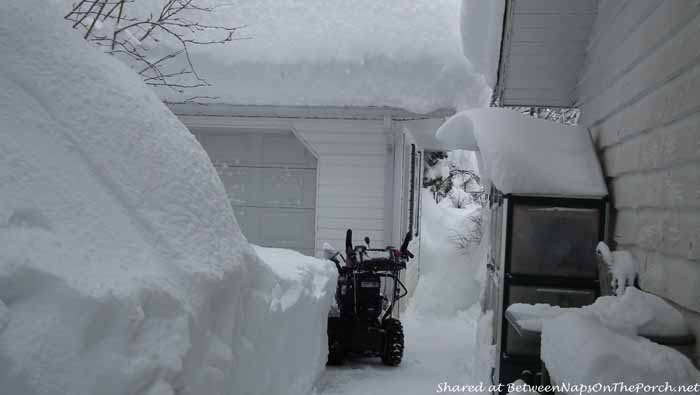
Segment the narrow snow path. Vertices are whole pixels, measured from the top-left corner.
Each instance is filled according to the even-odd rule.
[[[349,361],[344,365],[339,367],[327,367],[317,386],[316,395],[383,395],[390,394],[414,395],[435,394],[440,383],[447,382],[451,385],[479,384],[472,376],[475,347],[476,322],[478,317],[478,310],[472,309],[451,318],[440,318],[419,315],[413,312],[406,313],[402,318],[405,330],[406,346],[403,362],[399,367],[385,367],[378,358]]]

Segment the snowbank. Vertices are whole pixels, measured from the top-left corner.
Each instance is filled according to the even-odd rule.
[[[231,3],[226,0],[211,0],[201,2],[218,6],[210,16],[210,23],[244,27],[238,37],[247,38],[223,47],[219,45],[192,47],[191,56],[198,72],[212,85],[180,92],[164,89],[159,92],[167,101],[180,101],[193,96],[213,96],[218,98],[209,102],[244,105],[344,106],[388,106],[424,113],[443,108],[469,108],[488,105],[491,89],[480,74],[474,72],[462,49],[460,9],[461,0],[408,0],[386,1],[364,0],[349,1],[339,0],[262,0]]]
[[[452,316],[457,312],[467,309],[477,302],[481,291],[481,286],[477,279],[480,262],[475,256],[473,250],[460,250],[453,241],[455,237],[470,231],[474,225],[469,219],[480,214],[480,206],[474,205],[465,209],[438,206],[428,190],[422,189],[422,203],[420,261],[421,266],[420,279],[410,303],[409,308],[421,314]]]
[[[512,110],[496,108],[485,108],[464,111],[450,118],[436,133],[436,137],[447,146],[453,149],[479,150],[483,166],[483,178],[489,180],[504,193],[543,195],[557,195],[598,197],[607,196],[607,190],[602,171],[589,132],[583,127],[566,125],[529,117]]]
[[[526,304],[514,304],[508,307],[508,311],[514,315],[522,327],[531,330],[541,330],[543,322],[563,314],[573,312],[595,317],[609,327],[623,333],[636,334],[648,336],[680,336],[690,334],[687,325],[681,313],[661,298],[629,286],[621,297],[607,296],[598,298],[594,304],[578,308],[564,308],[543,304],[530,305]]]
[[[264,288],[254,291],[244,318],[245,322],[239,351],[241,363],[232,371],[233,394],[261,395],[274,394],[285,394],[307,395],[325,367],[327,356],[326,324],[328,312],[335,293],[337,274],[335,267],[331,262],[310,257],[291,250],[267,248],[255,246],[255,250],[266,266],[274,275],[266,279]]]
[[[305,262],[296,278],[261,262],[240,232],[221,183],[200,144],[129,68],[91,47],[62,20],[58,4],[36,0],[0,2],[0,238],[0,388],[7,394],[142,394],[303,393],[300,387],[318,372],[328,305],[334,276],[318,263]],[[295,367],[269,347],[270,338],[289,339],[291,331],[300,337],[293,341],[310,349],[295,356]],[[283,380],[292,390],[280,390]]]
[[[610,329],[595,316],[567,313],[546,322],[543,328],[541,355],[552,377],[557,383],[584,384],[610,384],[624,382],[627,386],[642,383],[646,385],[662,385],[661,390],[640,389],[636,392],[651,393],[665,393],[663,385],[695,385],[700,382],[700,372],[694,368],[690,360],[674,349],[656,344],[644,338],[626,335]],[[618,388],[617,393],[629,393]]]

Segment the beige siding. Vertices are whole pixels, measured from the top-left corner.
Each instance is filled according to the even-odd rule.
[[[611,190],[616,211],[614,236],[619,248],[631,249],[643,265],[642,285],[694,311],[700,311],[700,41],[700,0],[652,1],[636,0],[631,1],[600,1],[599,14],[588,50],[586,65],[577,89],[583,124],[590,127],[597,144]]]

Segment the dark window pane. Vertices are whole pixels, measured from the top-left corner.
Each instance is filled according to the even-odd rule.
[[[511,274],[520,274],[588,278],[597,278],[597,262],[594,249],[599,240],[600,220],[600,213],[598,209],[582,208],[568,208],[515,205],[513,213],[513,230],[511,260]]]

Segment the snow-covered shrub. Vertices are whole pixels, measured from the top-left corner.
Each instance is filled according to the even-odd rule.
[[[450,241],[452,241],[462,253],[467,253],[476,247],[481,243],[483,235],[483,217],[480,213],[479,215],[474,215],[463,218],[459,226],[459,227],[451,229]]]
[[[455,208],[465,208],[470,205],[474,203],[472,196],[463,189],[459,187],[454,187],[450,192],[447,197],[451,206]]]
[[[438,151],[426,153],[423,187],[431,191],[436,202],[442,205],[447,204],[451,207],[464,208],[471,204],[483,204],[484,190],[481,184],[475,153],[468,151],[457,150],[447,153]],[[447,199],[447,203],[442,202]]]

